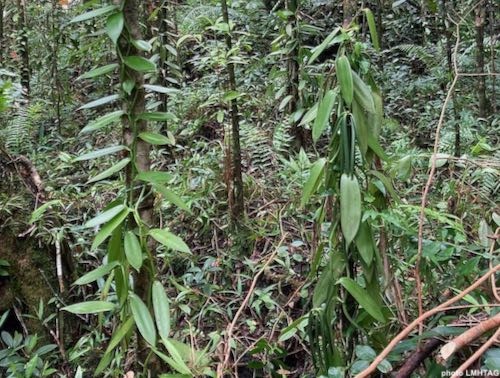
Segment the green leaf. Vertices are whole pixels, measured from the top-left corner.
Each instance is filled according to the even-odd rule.
[[[118,261],[114,261],[108,264],[104,265],[103,265],[87,273],[78,279],[74,282],[74,285],[84,285],[95,281],[104,276],[108,274],[116,267],[120,265]]]
[[[319,56],[330,44],[341,29],[342,28],[338,27],[332,31],[325,39],[323,42],[312,50],[312,53],[308,60],[308,64],[312,64]]]
[[[121,145],[117,145],[119,146],[112,146],[105,148],[97,150],[92,151],[88,153],[81,155],[76,158],[75,157],[75,161],[80,161],[89,160],[104,156],[118,152],[122,151],[128,147]]]
[[[333,90],[328,90],[319,105],[317,114],[312,130],[312,136],[314,141],[317,141],[321,135],[328,125],[330,117],[336,98],[337,93]]]
[[[391,182],[388,177],[385,176],[385,175],[378,171],[372,170],[370,170],[369,173],[379,179],[382,183],[386,189],[395,201],[399,202],[401,200],[400,199]]]
[[[123,210],[126,209],[126,206],[122,204],[113,207],[101,213],[95,217],[86,222],[84,226],[86,228],[92,228],[107,222],[113,218],[117,215]]]
[[[109,177],[123,169],[126,166],[130,163],[131,159],[129,158],[125,158],[120,161],[111,167],[94,177],[88,180],[87,184],[90,183],[99,181]]]
[[[374,253],[374,244],[371,229],[369,224],[366,221],[361,223],[358,233],[356,236],[355,241],[356,246],[360,255],[363,260],[367,265],[371,265],[373,261]]]
[[[106,350],[105,354],[107,354],[111,352],[131,330],[135,322],[133,317],[129,317],[125,322],[121,324],[119,328],[113,332],[113,336]]]
[[[124,249],[127,260],[133,268],[139,271],[142,265],[143,259],[142,253],[142,249],[139,241],[136,235],[132,231],[128,231],[125,235],[124,240]]]
[[[158,229],[152,229],[149,233],[150,236],[163,245],[170,249],[186,253],[192,253],[187,245],[182,239],[177,236],[166,230]]]
[[[156,333],[152,317],[147,307],[141,299],[136,295],[132,293],[129,297],[130,301],[130,305],[135,322],[140,333],[143,337],[151,346],[155,346],[156,342]]]
[[[109,95],[88,103],[78,108],[77,110],[88,109],[94,108],[103,105],[113,102],[119,99],[121,97],[118,95]]]
[[[41,218],[48,208],[55,205],[62,206],[62,202],[59,200],[52,200],[42,205],[32,212],[29,223],[31,224],[41,219]]]
[[[284,97],[282,101],[281,101],[279,105],[278,110],[283,110],[293,97],[292,95],[287,95],[289,96]]]
[[[340,184],[340,206],[341,228],[346,243],[346,247],[348,247],[358,232],[361,218],[361,197],[359,185],[357,178],[354,176],[350,176],[344,173],[341,177]]]
[[[144,171],[139,173],[135,176],[136,181],[137,180],[144,181],[149,183],[156,184],[161,184],[166,183],[172,180],[172,175],[166,172],[156,171]]]
[[[356,132],[356,136],[361,153],[365,157],[368,150],[368,140],[369,128],[368,123],[367,116],[363,108],[359,104],[357,100],[352,101],[352,118]]]
[[[124,111],[120,110],[118,111],[117,111],[106,114],[91,122],[80,131],[80,133],[86,133],[94,131],[102,128],[112,123],[117,121],[125,114]]]
[[[375,113],[375,107],[373,97],[370,89],[363,81],[358,75],[355,71],[352,71],[353,84],[354,94],[354,98],[364,110],[371,113]]]
[[[106,32],[113,42],[115,46],[123,30],[124,24],[124,16],[122,12],[118,12],[109,16],[106,23]]]
[[[385,374],[389,373],[392,369],[392,365],[391,364],[388,360],[385,359],[381,361],[377,367],[377,369],[381,372]]]
[[[375,319],[381,322],[385,322],[385,319],[382,310],[376,302],[372,298],[369,293],[358,284],[358,283],[351,279],[346,277],[343,277],[338,281],[366,311],[369,314]]]
[[[155,318],[156,323],[159,335],[164,340],[168,339],[170,332],[171,324],[169,302],[163,286],[159,281],[155,281],[152,286],[152,299]]]
[[[107,65],[93,69],[85,73],[77,78],[77,80],[94,78],[99,76],[104,75],[113,71],[120,66],[116,63],[112,63],[112,64]]]
[[[180,92],[180,90],[176,88],[172,88],[156,85],[144,84],[144,88],[151,91],[155,92],[169,95],[174,94],[176,94]]]
[[[156,121],[160,122],[165,121],[170,121],[172,120],[176,122],[177,118],[173,113],[167,112],[147,112],[139,114],[137,118],[141,120],[152,121]]]
[[[132,40],[132,44],[139,50],[146,51],[148,52],[151,51],[152,47],[150,43],[146,41],[142,40]]]
[[[301,202],[301,206],[304,206],[309,200],[311,196],[316,190],[323,175],[326,162],[325,158],[321,158],[313,164],[310,170],[310,174],[308,179],[304,186]]]
[[[355,354],[359,359],[364,360],[370,362],[374,360],[377,355],[377,353],[370,346],[364,345],[357,345],[355,348]]]
[[[125,65],[134,70],[140,72],[153,72],[156,70],[156,66],[154,63],[147,59],[143,57],[139,56],[128,56],[123,59]]]
[[[92,245],[90,250],[95,250],[100,244],[110,236],[114,229],[116,229],[126,218],[130,214],[130,209],[126,208],[104,225],[95,237]]]
[[[104,301],[86,301],[88,302],[83,302],[67,306],[62,308],[62,310],[75,314],[91,314],[104,312],[111,311],[115,309],[115,305],[112,303]]]
[[[305,114],[302,118],[302,119],[299,125],[305,125],[313,121],[317,116],[319,104],[317,103],[315,103]]]
[[[354,93],[353,82],[353,77],[351,67],[348,58],[344,54],[336,59],[336,74],[337,78],[340,88],[342,96],[347,105],[350,105],[352,102]]]
[[[110,5],[104,7],[93,10],[80,15],[76,17],[69,21],[69,23],[75,23],[88,20],[94,18],[104,15],[118,8],[114,5]]]
[[[138,137],[150,144],[155,145],[172,145],[171,140],[167,137],[158,133],[150,132],[143,132],[138,135]]]
[[[189,206],[183,201],[181,197],[174,192],[166,188],[165,186],[156,184],[152,186],[154,187],[154,189],[162,195],[167,201],[188,212],[191,213],[191,210]]]
[[[236,99],[242,95],[240,92],[236,91],[232,90],[234,91],[228,91],[224,94],[223,99],[223,101],[228,102]]]
[[[372,42],[373,46],[374,46],[375,50],[380,51],[380,46],[378,36],[377,29],[373,14],[370,9],[364,7],[363,11],[365,14],[369,29]]]
[[[174,343],[169,339],[166,339],[162,340],[164,344],[172,358],[175,362],[177,366],[177,371],[183,374],[192,374],[189,368],[184,361],[180,352]]]
[[[181,364],[177,363],[174,359],[167,356],[159,351],[155,349],[153,349],[154,353],[156,354],[173,369],[181,374],[180,376],[176,374],[167,375],[167,376],[179,378],[184,377],[189,378],[193,377],[193,375],[189,369],[185,364],[183,360]]]

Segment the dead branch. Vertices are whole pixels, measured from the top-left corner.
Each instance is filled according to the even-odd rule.
[[[395,337],[391,341],[384,349],[365,370],[358,374],[355,378],[365,378],[370,376],[376,369],[379,364],[383,361],[396,345],[410,334],[414,328],[421,324],[424,320],[446,309],[452,304],[460,300],[469,293],[477,288],[490,278],[490,276],[494,274],[500,270],[500,263],[487,272],[474,283],[451,299],[432,309],[427,311],[412,322],[406,327]]]
[[[498,328],[494,335],[470,357],[456,370],[452,376],[452,378],[459,377],[463,376],[463,372],[473,363],[480,357],[481,357],[488,348],[497,341],[500,336],[500,328]]]
[[[420,365],[426,358],[430,356],[433,351],[442,344],[443,344],[443,340],[434,338],[425,343],[421,348],[417,348],[417,349],[406,361],[395,374],[394,378],[409,378],[411,375]]]
[[[500,327],[500,313],[495,316],[491,318],[481,322],[475,326],[469,329],[454,339],[443,346],[440,351],[440,357],[443,361],[447,361],[452,355],[465,346],[470,344],[485,333],[497,327]]]

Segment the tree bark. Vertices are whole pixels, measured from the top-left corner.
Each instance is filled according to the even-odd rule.
[[[231,130],[231,150],[232,162],[231,172],[232,186],[229,193],[229,199],[232,222],[238,223],[241,219],[244,213],[244,205],[243,186],[241,162],[240,130],[238,105],[236,99],[230,100]],[[227,68],[229,83],[229,88],[232,92],[237,90],[235,75],[235,66],[230,60],[227,64]],[[221,9],[224,22],[229,26],[229,17],[227,4],[226,0],[221,0]],[[227,51],[232,51],[232,40],[230,30],[225,37]]]
[[[3,65],[4,47],[4,24],[3,20],[4,6],[4,0],[0,0],[0,65]]]
[[[485,6],[481,1],[477,6],[475,11],[476,47],[476,68],[479,75],[484,73],[484,34],[485,12]],[[485,76],[481,75],[477,77],[478,82],[477,89],[479,113],[479,117],[485,117],[487,113]]]
[[[343,0],[343,19],[344,19],[343,23],[344,27],[347,27],[351,22],[357,10],[357,0]]]
[[[26,5],[25,0],[18,0],[16,1],[18,13],[18,31],[20,35],[20,46],[18,46],[19,54],[21,58],[21,65],[20,69],[21,75],[21,84],[25,91],[27,97],[29,97],[30,89],[30,76],[29,53],[29,49],[27,31]]]

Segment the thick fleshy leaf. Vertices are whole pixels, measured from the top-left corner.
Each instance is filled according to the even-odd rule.
[[[349,60],[344,54],[336,59],[336,74],[337,78],[340,88],[342,97],[349,106],[352,102],[354,93],[352,72]]]
[[[131,330],[135,322],[133,317],[130,317],[130,318],[120,325],[120,326],[117,330],[113,332],[113,336],[106,350],[106,354],[111,352]]]
[[[312,136],[314,141],[317,141],[321,135],[328,125],[332,110],[335,103],[336,97],[336,92],[333,90],[328,90],[319,105],[317,114],[312,130]]]
[[[104,156],[118,152],[122,151],[128,147],[121,145],[117,145],[119,146],[112,146],[97,150],[95,150],[79,156],[74,160],[76,161],[80,161],[89,160]]]
[[[109,95],[88,103],[78,108],[78,110],[95,108],[96,107],[111,103],[119,99],[120,95]]]
[[[162,339],[167,339],[169,336],[171,325],[169,302],[163,286],[159,281],[155,281],[152,286],[152,299],[154,312],[155,316],[155,320],[159,334]]]
[[[86,228],[92,228],[107,222],[113,218],[121,212],[122,210],[126,209],[126,205],[120,204],[118,205],[113,207],[99,214],[95,217],[86,222],[84,226]]]
[[[94,177],[90,179],[89,179],[87,183],[90,183],[99,181],[109,177],[118,172],[122,170],[125,166],[129,164],[131,160],[130,158],[125,158],[120,161],[111,167]]]
[[[305,114],[302,118],[301,121],[299,125],[304,125],[308,124],[313,121],[314,121],[317,116],[319,104],[317,103],[315,103]]]
[[[385,322],[385,318],[383,314],[382,310],[378,304],[373,300],[369,293],[356,282],[350,278],[344,277],[338,281],[354,298],[365,310],[369,314],[375,319],[381,322]]]
[[[174,94],[176,94],[180,92],[180,90],[176,88],[166,87],[157,85],[145,84],[144,83],[144,88],[150,91],[169,95]]]
[[[124,16],[122,12],[118,12],[109,16],[106,23],[106,31],[108,35],[115,45],[116,45],[119,38],[122,32],[124,25]]]
[[[62,308],[62,310],[67,311],[71,313],[78,314],[90,314],[110,311],[116,308],[113,303],[102,301],[86,301],[88,302],[83,302],[67,306]]]
[[[132,231],[128,231],[125,235],[124,240],[124,249],[127,260],[132,267],[138,271],[141,267],[143,262],[142,249],[139,241],[136,235]]]
[[[87,273],[78,279],[74,282],[74,285],[84,285],[93,282],[106,275],[110,273],[115,267],[119,266],[119,263],[116,261],[114,261],[108,264],[104,265],[103,265]]]
[[[138,173],[135,178],[137,180],[143,181],[154,184],[163,184],[168,182],[172,180],[172,175],[167,172],[155,171],[145,171]]]
[[[358,250],[359,254],[363,260],[367,265],[371,265],[373,261],[374,253],[374,244],[371,231],[369,224],[366,221],[361,223],[358,233],[355,239],[355,243]]]
[[[177,120],[177,118],[173,113],[167,112],[147,112],[139,114],[138,119],[150,121],[156,121],[160,122],[165,121]]]
[[[312,50],[312,53],[308,60],[308,64],[312,64],[330,44],[341,29],[342,28],[338,27],[332,31],[325,39],[323,42]]]
[[[168,189],[165,186],[157,184],[153,185],[154,189],[161,194],[164,198],[164,199],[182,209],[190,213],[192,211],[191,210],[187,204],[183,201],[181,197],[174,192]]]
[[[380,46],[379,41],[376,24],[375,21],[373,14],[371,10],[367,8],[364,8],[363,11],[365,14],[368,25],[371,38],[373,46],[375,50],[380,51]]]
[[[149,233],[150,236],[154,238],[154,239],[168,248],[178,251],[186,253],[192,253],[187,245],[182,239],[177,236],[166,230],[158,229],[152,229]]]
[[[135,322],[139,331],[142,336],[151,346],[155,346],[156,342],[156,332],[152,317],[147,307],[144,303],[138,296],[134,294],[130,294],[129,299],[130,301],[130,305]]]
[[[104,115],[93,121],[92,121],[79,132],[81,133],[86,133],[94,131],[102,128],[110,124],[118,121],[124,113],[121,109],[118,111],[112,112]]]
[[[77,78],[77,80],[94,78],[112,72],[117,68],[120,66],[116,63],[112,63],[112,64],[107,65],[93,69],[85,73]]]
[[[156,66],[154,63],[147,59],[143,57],[139,56],[128,56],[123,59],[125,65],[136,71],[141,72],[153,72],[156,70]]]
[[[320,180],[323,175],[326,162],[325,158],[321,158],[313,164],[310,170],[310,174],[308,179],[304,186],[301,202],[301,206],[304,206],[309,200],[311,196],[316,190],[319,184]]]
[[[130,212],[130,209],[126,208],[104,225],[95,237],[92,245],[90,250],[94,250],[108,238],[112,233],[126,218]]]
[[[356,235],[358,231],[361,219],[361,195],[358,181],[356,177],[344,173],[341,177],[340,184],[340,206],[341,228],[346,243],[346,247],[348,247]]]
[[[94,18],[104,15],[111,12],[116,9],[117,9],[116,5],[108,5],[110,6],[105,6],[82,14],[70,20],[70,23],[75,23],[88,20]]]
[[[155,145],[172,145],[171,140],[167,137],[158,133],[150,132],[143,132],[139,134],[139,138],[140,138],[150,144]]]
[[[352,71],[353,84],[354,92],[354,99],[358,101],[359,105],[366,111],[371,113],[375,113],[375,107],[371,90],[358,75],[355,71]]]
[[[352,117],[354,121],[354,125],[356,132],[356,138],[363,157],[365,156],[368,150],[368,139],[369,127],[367,118],[367,114],[364,110],[359,104],[357,100],[352,101]]]

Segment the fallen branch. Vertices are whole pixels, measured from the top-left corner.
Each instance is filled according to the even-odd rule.
[[[355,378],[365,378],[370,376],[376,369],[378,365],[382,362],[398,343],[407,337],[412,331],[416,327],[422,323],[426,319],[438,313],[443,311],[452,304],[460,300],[469,293],[477,288],[490,278],[491,275],[494,274],[500,270],[500,263],[487,272],[474,283],[451,299],[428,311],[423,314],[416,319],[405,328],[395,337],[391,341],[384,349],[364,371],[355,376]]]
[[[457,377],[461,377],[466,369],[475,362],[478,358],[482,356],[487,349],[497,341],[500,335],[500,327],[489,340],[484,344],[456,370],[452,376],[452,378]]]
[[[485,333],[495,328],[500,327],[500,313],[491,318],[481,322],[475,326],[469,329],[454,339],[443,346],[440,351],[440,357],[443,361],[447,361],[452,355],[465,346],[468,345],[481,336]]]
[[[419,349],[416,350],[406,361],[395,374],[394,378],[409,378],[411,375],[420,365],[426,358],[430,356],[433,351],[442,344],[443,344],[443,340],[434,338],[430,340]]]

